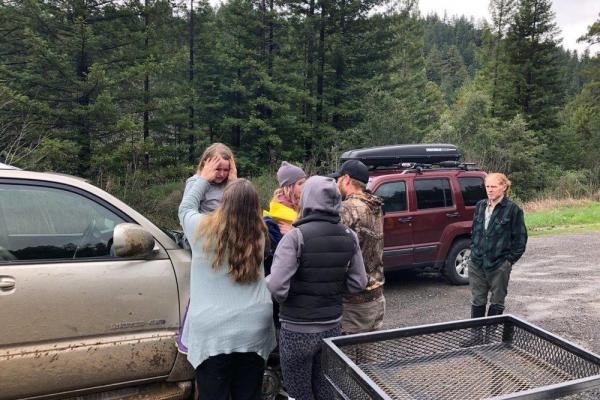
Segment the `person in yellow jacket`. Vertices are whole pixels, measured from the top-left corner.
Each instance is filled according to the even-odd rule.
[[[269,242],[266,246],[265,251],[265,258],[264,262],[265,276],[269,275],[273,255],[277,246],[283,235],[289,231],[292,227],[292,223],[296,220],[298,216],[300,197],[304,183],[306,179],[306,174],[302,169],[287,162],[283,161],[277,173],[277,178],[279,186],[275,191],[268,210],[263,211],[263,219],[268,228]],[[274,302],[275,307],[274,314],[275,323],[278,328],[279,325],[277,308]]]
[[[277,225],[283,236],[291,227],[291,224],[296,220],[298,213],[300,196],[303,185],[306,179],[306,174],[302,169],[287,162],[283,161],[277,173],[277,178],[279,186],[275,191],[268,211],[263,211],[263,216],[268,227],[271,221]]]

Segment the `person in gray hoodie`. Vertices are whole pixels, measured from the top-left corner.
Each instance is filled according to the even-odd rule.
[[[295,400],[332,399],[334,394],[321,373],[321,339],[341,335],[342,297],[344,293],[358,293],[368,285],[361,251],[356,234],[340,222],[341,195],[334,179],[321,176],[313,176],[305,182],[300,201],[300,218],[293,224],[293,228],[282,238],[275,252],[270,274],[267,278],[267,287],[280,305],[279,319],[281,323],[280,340],[280,357],[284,383],[289,396]]]

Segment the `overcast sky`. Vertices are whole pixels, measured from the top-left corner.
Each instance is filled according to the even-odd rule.
[[[577,43],[575,40],[587,32],[588,28],[598,17],[600,10],[600,0],[553,0],[553,7],[556,17],[556,21],[561,31],[562,41],[563,47],[582,51],[588,46],[584,43]],[[488,0],[419,0],[420,9],[422,14],[425,15],[434,12],[441,16],[446,12],[448,16],[459,15],[472,16],[476,19],[485,19],[489,21]],[[600,51],[600,45],[595,45],[590,51],[593,53]]]

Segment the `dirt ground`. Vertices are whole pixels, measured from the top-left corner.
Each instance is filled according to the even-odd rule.
[[[530,238],[526,252],[520,261],[513,267],[507,300],[506,311],[596,353],[600,353],[600,233],[568,234]],[[470,311],[468,286],[451,286],[438,274],[392,274],[387,278],[386,291],[387,306],[385,328],[402,327],[468,318]]]
[[[538,326],[589,351],[600,354],[600,232],[580,234],[567,234],[530,238],[526,252],[520,261],[513,267],[505,311]],[[387,306],[384,329],[451,321],[468,318],[470,313],[470,294],[468,286],[451,286],[438,274],[420,274],[394,273],[387,277],[385,291]],[[600,399],[600,389],[564,398],[573,399]]]

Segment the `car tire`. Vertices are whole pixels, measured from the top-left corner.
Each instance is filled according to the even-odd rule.
[[[463,238],[464,239],[459,239],[454,242],[447,256],[444,267],[443,272],[445,276],[449,281],[451,283],[455,285],[465,285],[469,283],[468,272],[468,261],[470,254],[470,250],[471,240]]]

